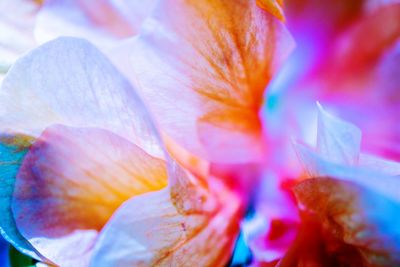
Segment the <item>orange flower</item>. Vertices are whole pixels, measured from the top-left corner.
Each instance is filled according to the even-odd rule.
[[[141,266],[158,265],[191,266],[224,266],[231,255],[243,206],[242,199],[223,182],[209,173],[209,161],[228,163],[246,163],[261,159],[263,155],[261,124],[258,114],[264,90],[274,72],[290,49],[291,41],[282,24],[270,14],[257,6],[255,1],[196,1],[170,0],[159,2],[152,16],[146,19],[138,36],[124,43],[119,52],[130,61],[128,67],[118,60],[122,56],[109,54],[124,72],[128,73],[135,86],[131,85],[101,52],[88,42],[74,38],[61,38],[44,44],[18,60],[9,71],[1,86],[0,95],[0,108],[1,142],[7,161],[1,159],[10,172],[0,178],[1,192],[1,216],[0,225],[3,235],[20,251],[46,263],[64,266],[99,266],[122,265]],[[104,30],[111,32],[126,29],[105,23],[83,4],[83,11]],[[184,169],[166,152],[157,129],[163,131],[163,138],[174,156],[189,168]],[[136,94],[136,88],[151,110],[151,116]],[[43,16],[52,2],[48,1],[39,17]],[[98,8],[104,12],[107,1],[102,1]],[[157,131],[150,116],[156,117]],[[125,20],[115,20],[116,25],[124,24]]]

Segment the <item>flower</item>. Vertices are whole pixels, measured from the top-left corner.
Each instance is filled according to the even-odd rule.
[[[282,24],[270,14],[257,6],[255,1],[206,1],[198,2],[170,0],[158,3],[152,16],[146,18],[140,34],[122,44],[120,48],[106,53],[123,73],[129,77],[131,84],[98,49],[87,41],[75,38],[59,38],[44,44],[18,59],[9,71],[1,85],[0,96],[0,116],[3,172],[7,175],[0,177],[1,193],[1,214],[0,227],[5,238],[20,251],[40,261],[61,266],[160,265],[182,265],[223,266],[230,257],[238,231],[238,223],[243,211],[244,201],[225,181],[208,170],[192,165],[192,158],[207,163],[222,162],[232,164],[259,160],[263,153],[261,127],[258,112],[261,107],[264,88],[291,47],[289,35]],[[57,3],[46,2],[37,16],[38,23],[47,14],[57,14]],[[121,54],[111,52],[120,51],[130,62],[121,61]],[[114,26],[100,24],[100,28],[110,30]],[[183,27],[183,21],[192,22],[192,27]],[[234,21],[239,15],[244,19],[240,24]],[[96,20],[96,16],[84,8],[92,19]],[[137,93],[145,100],[143,105]],[[165,152],[166,145],[172,154]],[[176,162],[183,162],[183,167]]]
[[[400,266],[398,177],[400,173],[400,163],[385,158],[399,159],[397,138],[398,70],[400,4],[396,1],[355,0],[350,1],[247,0],[227,1],[223,0],[101,1],[62,0],[32,1],[19,0],[18,16],[1,16],[0,27],[6,29],[0,39],[0,231],[13,247],[44,265],[69,266],[226,266],[233,253],[232,264],[249,264],[248,255],[253,253],[253,266]],[[327,104],[331,113],[313,105],[317,99]],[[17,6],[6,0],[2,10],[11,10]],[[293,145],[292,135],[304,141]],[[248,253],[237,255],[247,247]]]

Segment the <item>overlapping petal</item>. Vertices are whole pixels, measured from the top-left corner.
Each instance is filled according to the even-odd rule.
[[[400,164],[396,162],[367,154],[361,153],[361,132],[359,128],[348,122],[340,119],[328,113],[319,104],[317,139],[317,144],[315,149],[300,143],[295,144],[297,154],[305,169],[310,177],[325,176],[329,176],[340,173],[346,174],[354,173],[357,168],[363,169],[386,175],[395,176],[400,174]]]
[[[24,187],[37,173],[39,177],[36,186],[41,186],[40,181],[45,182],[50,179],[58,179],[68,171],[68,161],[72,160],[68,156],[74,156],[73,151],[81,151],[83,155],[75,154],[76,159],[85,155],[93,160],[91,163],[87,157],[78,167],[84,167],[94,162],[99,166],[106,164],[107,159],[123,156],[111,139],[105,138],[115,136],[118,145],[129,146],[124,143],[130,143],[140,146],[143,151],[142,155],[150,154],[147,159],[151,156],[163,157],[163,151],[157,134],[144,106],[139,99],[130,85],[98,50],[88,42],[79,39],[69,38],[61,38],[36,49],[16,62],[7,75],[1,86],[2,103],[0,116],[2,132],[12,134],[19,133],[31,136],[35,139],[42,136],[42,144],[50,140],[50,149],[46,150],[37,143],[35,147],[37,151],[31,151],[30,155],[31,163],[25,163],[27,177],[19,176],[19,179],[25,178],[24,182],[19,182],[19,186]],[[90,136],[82,135],[82,140],[78,143],[76,135],[68,136],[72,132],[65,131],[64,141],[74,140],[71,147],[64,147],[58,142],[55,134],[43,137],[42,132],[53,124],[62,124],[69,127],[88,128],[94,128],[108,133],[103,138],[105,147],[100,151],[104,155],[93,155],[94,144],[98,146],[102,139],[89,142]],[[2,184],[8,185],[8,189],[2,192],[8,200],[13,191],[11,185],[22,160],[21,158],[14,173],[8,177],[3,177]],[[13,222],[9,211],[0,215],[4,217],[0,222],[4,228],[13,226],[8,222]],[[19,242],[20,237],[15,229],[4,229],[13,241]],[[61,169],[53,168],[57,172],[53,174],[47,173],[51,157]],[[28,250],[31,248],[23,244],[15,243],[20,250]],[[2,161],[6,161],[10,154],[2,153]],[[108,155],[104,148],[113,151],[117,155]],[[19,198],[29,197],[29,189],[26,195],[20,192]],[[52,147],[55,152],[65,153],[58,155],[52,155]],[[28,173],[29,167],[39,172]],[[84,142],[88,143],[88,150],[83,148]],[[70,185],[65,181],[58,185],[66,186]],[[85,169],[81,169],[81,176],[85,176]],[[66,188],[59,188],[59,192],[65,192]],[[57,254],[57,250],[53,246],[52,253]],[[55,185],[54,191],[57,192],[57,183],[49,185]],[[126,138],[126,142],[117,141]],[[37,209],[38,214],[44,209]],[[26,152],[27,147],[20,150]],[[119,171],[126,165],[121,165]],[[142,160],[143,166],[147,166]],[[166,180],[164,173],[164,185]],[[59,201],[63,199],[61,194]],[[31,210],[33,216],[35,210]],[[5,208],[10,209],[8,204]]]
[[[76,127],[94,127],[108,130],[134,143],[153,155],[162,157],[162,153],[155,131],[145,107],[136,95],[130,84],[96,48],[88,42],[81,39],[67,38],[59,38],[40,47],[18,60],[8,74],[1,86],[0,97],[0,115],[1,129],[22,133],[34,137],[38,137],[44,129],[53,124],[60,124]]]
[[[16,229],[40,254],[40,260],[62,266],[98,266],[102,264],[120,265],[128,261],[132,263],[155,264],[159,262],[184,265],[188,262],[201,260],[205,266],[221,266],[227,262],[236,237],[241,206],[238,196],[214,179],[208,181],[189,175],[166,154],[150,116],[130,85],[98,50],[88,42],[73,38],[61,38],[41,46],[19,60],[8,73],[1,88],[3,106],[1,116],[3,131],[18,131],[32,136],[34,141],[18,167],[12,202],[12,209],[16,224]],[[165,187],[168,179],[169,186],[161,191],[151,192]],[[1,214],[10,220],[10,214]],[[197,254],[205,256],[196,259]]]
[[[157,121],[168,135],[190,152],[215,161],[226,162],[246,162],[259,159],[262,155],[261,126],[258,113],[262,103],[262,98],[265,88],[278,67],[290,50],[292,43],[283,25],[269,13],[258,7],[254,1],[185,1],[172,0],[160,2],[151,18],[146,20],[139,36],[121,48],[120,53],[129,54],[130,63],[121,64],[125,74],[132,68],[135,75],[131,75],[131,80],[137,84],[141,94],[155,115]]]
[[[89,128],[71,128],[63,126],[53,126],[46,129],[43,133],[34,143],[25,157],[17,175],[14,190],[12,208],[17,227],[21,234],[48,260],[62,266],[86,266],[89,259],[98,233],[119,206],[125,201],[134,196],[148,192],[161,189],[167,185],[167,175],[165,161],[152,157],[138,147],[126,140],[105,130]]]
[[[144,266],[186,266],[190,265],[213,266],[225,266],[232,252],[238,229],[238,219],[240,215],[240,202],[238,197],[230,192],[224,185],[218,183],[205,187],[193,180],[189,180],[184,173],[178,171],[171,181],[172,186],[163,190],[134,198],[125,203],[115,214],[103,230],[95,249],[91,266],[108,266],[117,260],[121,265]],[[146,205],[146,209],[140,208]]]
[[[298,143],[297,147],[298,155],[311,179],[306,179],[294,187],[300,209],[306,213],[315,214],[319,226],[321,230],[320,236],[316,237],[324,243],[324,249],[320,252],[326,256],[317,256],[331,258],[338,264],[347,264],[353,266],[361,264],[368,266],[395,266],[399,264],[398,250],[400,249],[400,233],[397,228],[398,220],[397,211],[399,207],[399,190],[400,180],[397,176],[400,172],[400,164],[360,153],[361,131],[353,125],[330,115],[320,108],[317,139],[318,145],[316,151]],[[283,262],[302,261],[307,257],[299,251],[300,247],[294,245]]]

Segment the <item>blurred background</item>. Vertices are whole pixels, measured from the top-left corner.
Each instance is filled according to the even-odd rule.
[[[0,266],[3,267],[7,267],[11,265],[9,265],[8,256],[8,245],[4,239],[0,236]]]

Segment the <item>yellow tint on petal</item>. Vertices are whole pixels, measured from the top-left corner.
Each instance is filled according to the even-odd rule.
[[[17,148],[16,152],[20,152],[30,147],[35,140],[36,139],[32,137],[27,135],[6,135],[1,137],[0,138],[0,142],[11,146],[17,147]]]
[[[266,10],[275,16],[282,21],[285,21],[285,17],[283,9],[283,0],[257,0],[257,4],[262,8]]]
[[[29,149],[19,169],[15,183],[12,202],[4,204],[5,208],[11,209],[19,231],[44,257],[45,262],[52,262],[60,266],[87,266],[91,251],[99,231],[118,207],[126,200],[136,195],[163,188],[167,183],[167,173],[163,149],[158,133],[145,107],[130,84],[94,46],[82,39],[64,37],[47,43],[20,58],[7,73],[0,90],[0,118],[1,132],[16,132],[35,137],[36,141]]]
[[[141,149],[123,138],[104,130],[89,128],[84,129],[61,126],[54,126],[47,129],[31,147],[23,162],[16,179],[12,207],[17,226],[22,235],[44,256],[50,261],[62,266],[73,266],[75,258],[87,258],[97,234],[107,222],[117,208],[125,201],[131,197],[152,191],[161,189],[167,185],[167,174],[165,162],[151,156]],[[77,248],[72,245],[78,242],[82,244]]]
[[[238,226],[240,215],[240,200],[224,186],[220,184],[211,185],[207,188],[199,184],[193,183],[182,172],[183,176],[176,177],[179,181],[169,188],[136,197],[124,203],[104,228],[98,239],[91,262],[91,266],[101,267],[112,266],[175,266],[179,267],[190,266],[218,267],[223,266],[227,263],[232,253],[234,242],[238,233]]]

